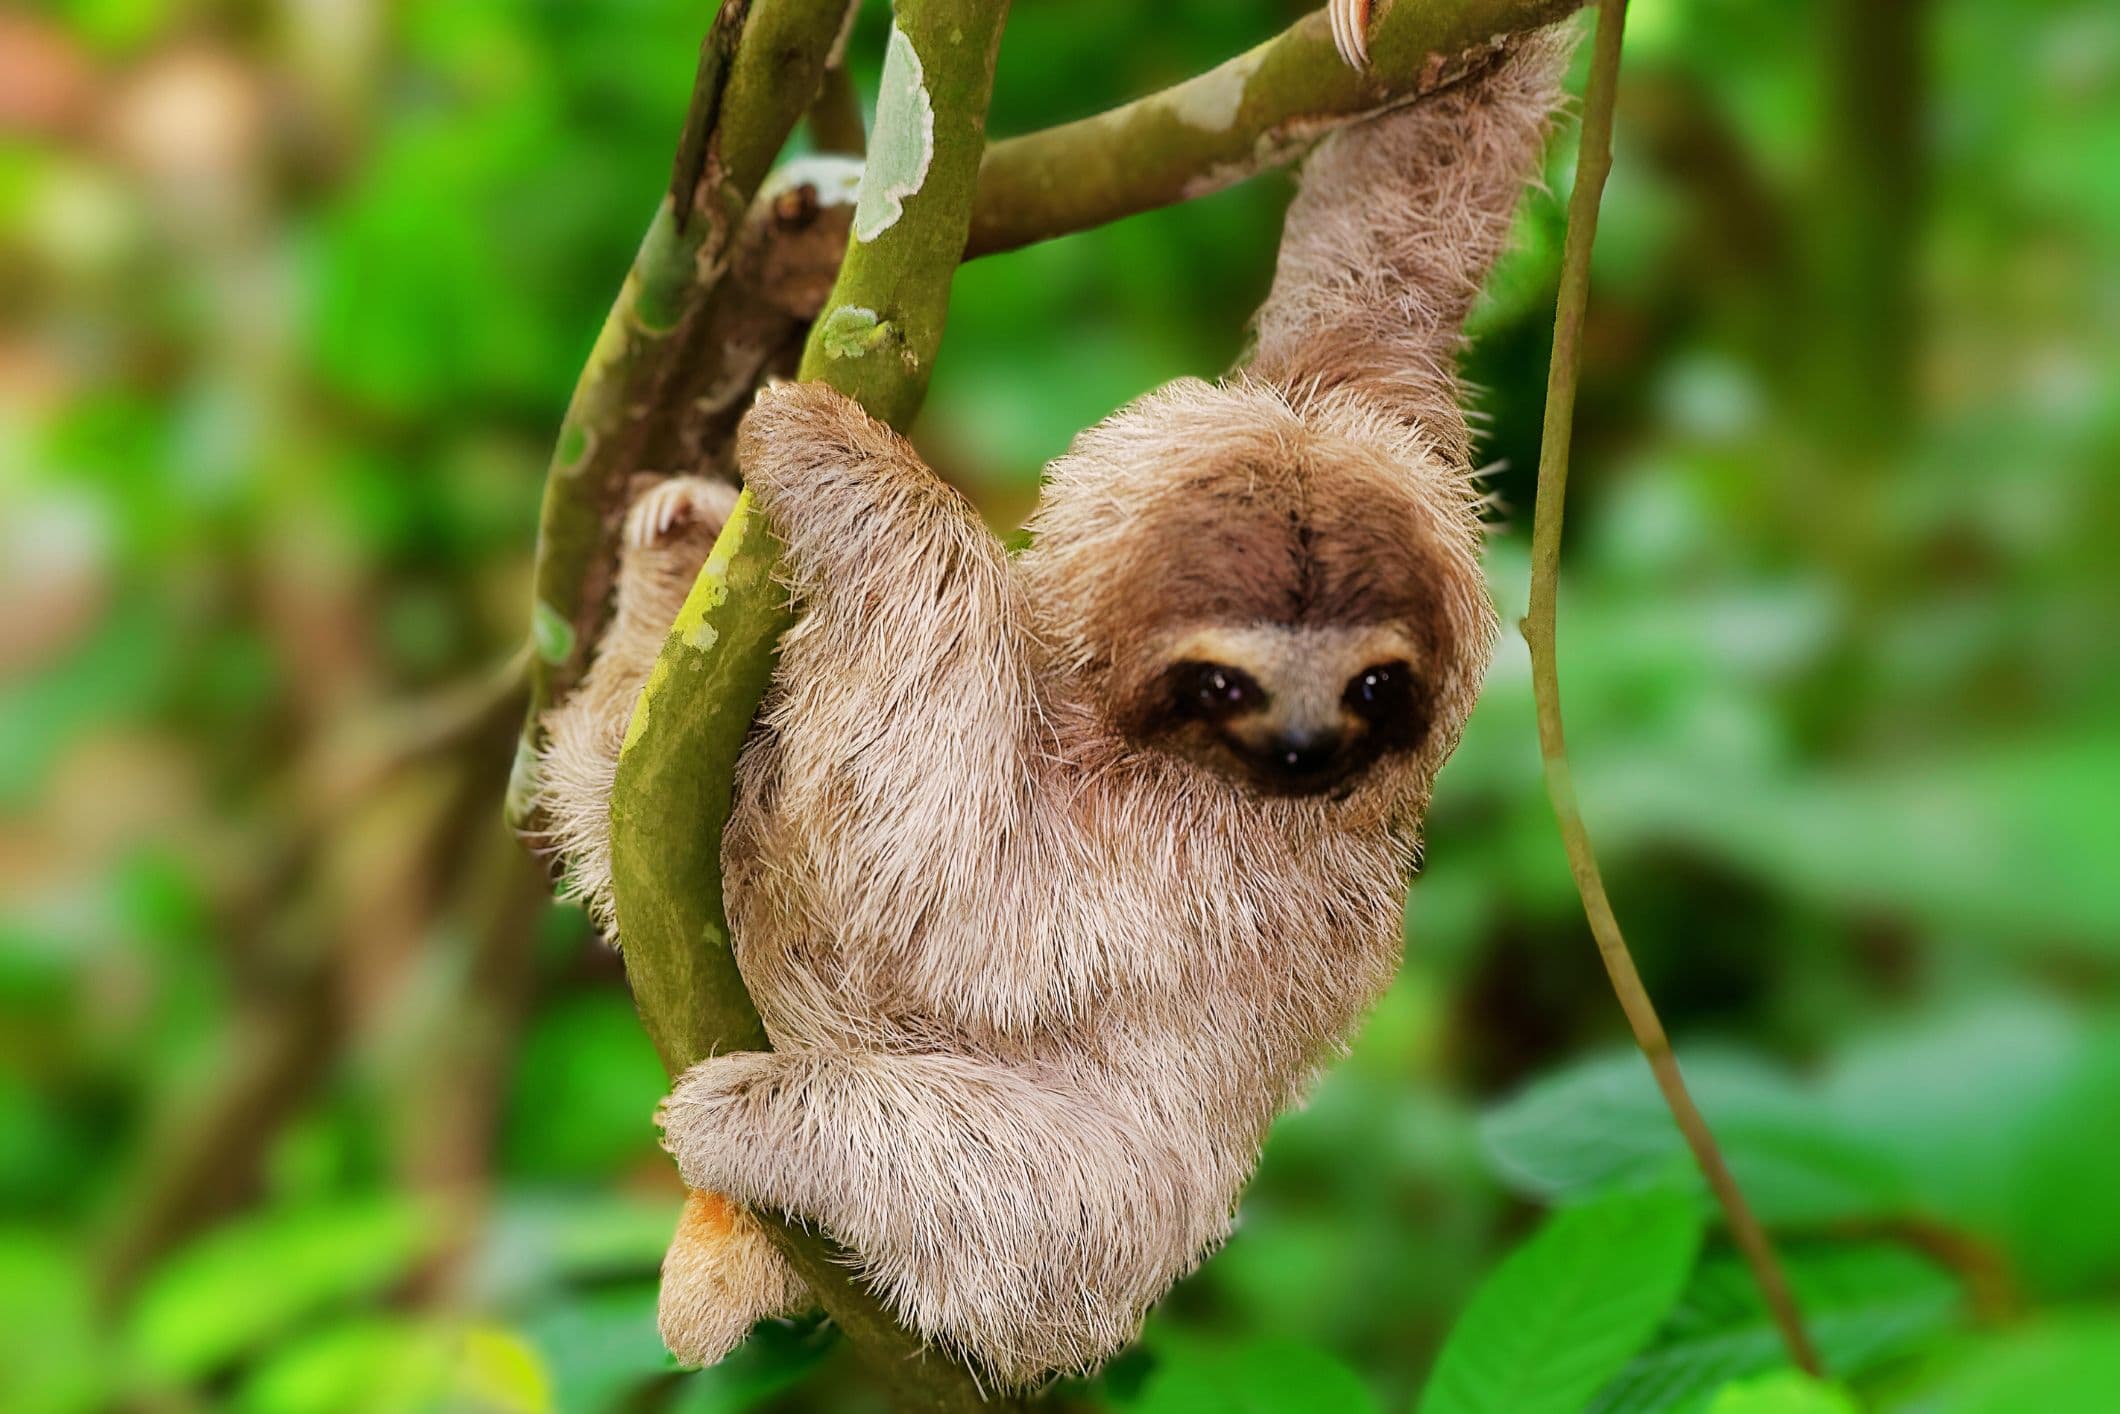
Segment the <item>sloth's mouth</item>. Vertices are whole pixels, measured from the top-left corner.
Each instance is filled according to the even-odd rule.
[[[1374,761],[1378,753],[1363,743],[1338,744],[1328,751],[1301,752],[1275,743],[1260,748],[1225,739],[1225,751],[1246,783],[1260,794],[1280,798],[1327,797],[1334,800],[1346,799],[1359,784],[1361,775]]]

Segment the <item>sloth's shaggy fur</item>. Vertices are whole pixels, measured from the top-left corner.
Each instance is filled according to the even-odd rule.
[[[583,905],[606,938],[616,940],[610,881],[610,805],[620,750],[632,709],[674,619],[737,498],[737,488],[723,481],[677,476],[652,487],[629,508],[623,531],[613,615],[588,671],[568,700],[546,715],[538,772],[539,800],[545,823],[541,847],[556,852],[565,864],[562,895]]]
[[[1222,1241],[1269,1124],[1345,1041],[1394,973],[1422,812],[1481,682],[1495,625],[1478,570],[1478,503],[1455,371],[1461,324],[1535,166],[1569,46],[1555,33],[1523,40],[1462,86],[1327,140],[1307,164],[1249,370],[1218,385],[1181,379],[1084,433],[1050,470],[1030,549],[1014,559],[899,437],[820,384],[769,390],[744,424],[739,457],[749,485],[779,535],[798,609],[759,728],[744,753],[723,857],[737,957],[776,1049],[709,1059],[682,1077],[660,1117],[686,1182],[741,1205],[728,1212],[699,1197],[666,1266],[665,1335],[685,1358],[718,1359],[759,1316],[788,1309],[801,1290],[743,1208],[813,1220],[851,1248],[876,1289],[912,1328],[1007,1386],[1096,1365],[1133,1338],[1148,1306]],[[1332,791],[1270,795],[1203,755],[1167,702],[1171,661],[1204,632],[1236,641],[1260,626],[1281,632],[1280,659],[1379,633],[1407,647],[1421,721]],[[576,882],[607,920],[603,847],[572,842]],[[555,754],[577,710],[623,724],[619,693],[554,715]]]

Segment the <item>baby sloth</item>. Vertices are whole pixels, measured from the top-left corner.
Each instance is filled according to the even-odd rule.
[[[1270,1123],[1345,1041],[1394,973],[1422,812],[1479,687],[1495,626],[1478,567],[1478,505],[1454,369],[1462,322],[1537,161],[1567,44],[1547,34],[1499,50],[1465,83],[1327,140],[1308,162],[1248,368],[1217,385],[1180,379],[1088,430],[1050,470],[1030,549],[1014,558],[903,440],[825,386],[793,385],[766,392],[742,429],[741,468],[779,536],[799,614],[740,771],[723,858],[736,955],[775,1049],[710,1058],[681,1078],[660,1119],[693,1198],[665,1269],[664,1335],[686,1360],[716,1360],[760,1317],[801,1307],[807,1297],[749,1213],[782,1212],[815,1223],[852,1249],[871,1285],[910,1327],[1007,1387],[1098,1364],[1135,1336],[1147,1307],[1223,1240]],[[720,507],[701,483],[674,483],[628,556],[628,584],[668,584]],[[608,919],[598,799],[550,802],[571,822],[576,885]],[[554,755],[595,750],[612,717],[608,689],[553,718]],[[593,792],[609,770],[572,761],[547,790]],[[674,496],[693,510],[676,539],[653,532]]]

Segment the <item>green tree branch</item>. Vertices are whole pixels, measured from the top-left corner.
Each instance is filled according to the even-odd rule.
[[[778,547],[744,495],[678,616],[629,725],[611,800],[614,896],[635,1003],[672,1074],[712,1054],[766,1048],[770,1041],[734,962],[722,893],[719,843],[730,812],[735,760],[772,671],[774,647],[790,616],[775,574]],[[828,381],[881,417],[903,426],[919,407],[941,338],[950,283],[964,248],[1007,0],[900,0],[877,106],[868,172],[837,282],[804,352],[801,376]],[[852,1275],[848,1254],[822,1235],[761,1213],[769,1233],[902,1409],[958,1411],[988,1404],[971,1372],[928,1351]]]
[[[605,613],[615,561],[613,536],[635,473],[649,468],[672,411],[687,404],[687,391],[718,370],[672,354],[701,341],[684,337],[702,321],[728,263],[745,211],[818,86],[829,51],[848,14],[850,0],[724,0],[705,39],[668,193],[659,207],[579,378],[557,438],[541,508],[532,617],[530,723],[578,682]],[[508,817],[520,828],[529,821],[534,730],[523,739],[509,793]]]
[[[1335,50],[1324,11],[1312,12],[1273,39],[1170,88],[1089,118],[994,143],[983,164],[968,250],[973,255],[1009,250],[1221,190],[1262,171],[1291,162],[1334,129],[1410,103],[1467,75],[1493,56],[1499,39],[1550,24],[1581,8],[1581,0],[1403,0],[1380,11],[1370,31],[1371,66],[1361,72],[1348,67]]]
[[[1547,786],[1579,893],[1614,992],[1669,1108],[1706,1179],[1750,1268],[1795,1364],[1815,1377],[1822,1369],[1770,1241],[1735,1180],[1704,1118],[1690,1095],[1658,1013],[1642,982],[1609,901],[1576,796],[1563,731],[1556,654],[1557,587],[1573,415],[1593,244],[1603,186],[1611,165],[1611,141],[1626,0],[1599,0],[1596,42],[1585,103],[1575,184],[1570,198],[1546,402],[1534,519],[1531,591],[1522,630],[1530,649],[1540,742]]]

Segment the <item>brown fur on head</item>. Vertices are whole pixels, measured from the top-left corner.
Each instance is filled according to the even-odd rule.
[[[1300,405],[1265,384],[1176,383],[1090,431],[1053,468],[1023,567],[1039,635],[1074,676],[1110,733],[1132,748],[1175,754],[1268,795],[1346,794],[1371,776],[1428,775],[1450,749],[1485,667],[1493,625],[1477,562],[1477,501],[1468,480],[1413,431],[1363,412],[1350,398],[1325,396]]]

